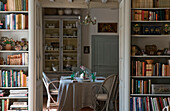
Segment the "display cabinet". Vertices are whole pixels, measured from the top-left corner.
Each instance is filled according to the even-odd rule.
[[[71,73],[73,69],[81,64],[81,27],[78,22],[78,16],[44,16],[44,72],[49,73],[66,73]]]

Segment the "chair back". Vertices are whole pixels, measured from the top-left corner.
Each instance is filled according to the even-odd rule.
[[[105,89],[109,92],[112,90],[114,85],[116,81],[117,75],[111,75],[107,77],[103,83],[104,84],[102,84]]]
[[[42,78],[44,80],[45,84],[52,82],[51,81],[46,75],[43,71],[42,74],[43,75]]]
[[[170,106],[167,106],[163,108],[162,111],[170,111]]]
[[[110,76],[106,78],[102,85],[103,85],[103,86],[108,92],[108,98],[107,102],[106,111],[108,111],[109,107],[109,104],[111,99],[115,100],[116,96],[116,91],[118,91],[118,75],[110,75]]]

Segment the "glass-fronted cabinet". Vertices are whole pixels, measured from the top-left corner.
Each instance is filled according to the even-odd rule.
[[[45,16],[44,19],[44,71],[48,73],[49,72],[71,72],[73,69],[81,64],[81,27],[78,22],[78,16]]]

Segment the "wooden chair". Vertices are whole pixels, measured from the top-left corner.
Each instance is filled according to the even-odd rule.
[[[101,103],[99,102],[103,102],[105,103],[103,107],[100,111],[105,111],[103,110],[108,111],[109,109],[109,105],[112,98],[112,101],[116,101],[118,92],[117,93],[118,89],[118,75],[112,75],[108,77],[107,77],[104,82],[100,85],[97,85],[97,84],[92,87],[92,93],[94,94],[92,94],[94,98],[92,98],[94,110],[98,110],[97,111],[100,109],[96,109],[101,106]]]
[[[44,85],[46,89],[48,98],[47,101],[47,110],[49,110],[50,106],[58,106],[58,104],[56,100],[53,99],[55,98],[51,97],[55,95],[56,97],[58,94],[58,89],[54,83],[58,83],[61,81],[55,80],[51,81],[46,75],[43,71],[42,76],[43,74],[42,78]],[[50,85],[52,88],[53,89],[50,89]]]

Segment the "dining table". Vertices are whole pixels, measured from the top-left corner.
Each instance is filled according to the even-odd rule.
[[[79,77],[75,77],[73,81],[70,76],[61,76],[60,81],[59,90],[58,88],[59,93],[58,94],[57,101],[59,104],[58,111],[77,111],[81,109],[81,108],[88,107],[93,108],[93,99],[92,101],[93,96],[92,91],[92,87],[96,84],[101,85],[104,81],[105,78],[103,77],[96,77],[96,79],[95,81],[91,79],[85,80],[84,80]]]

